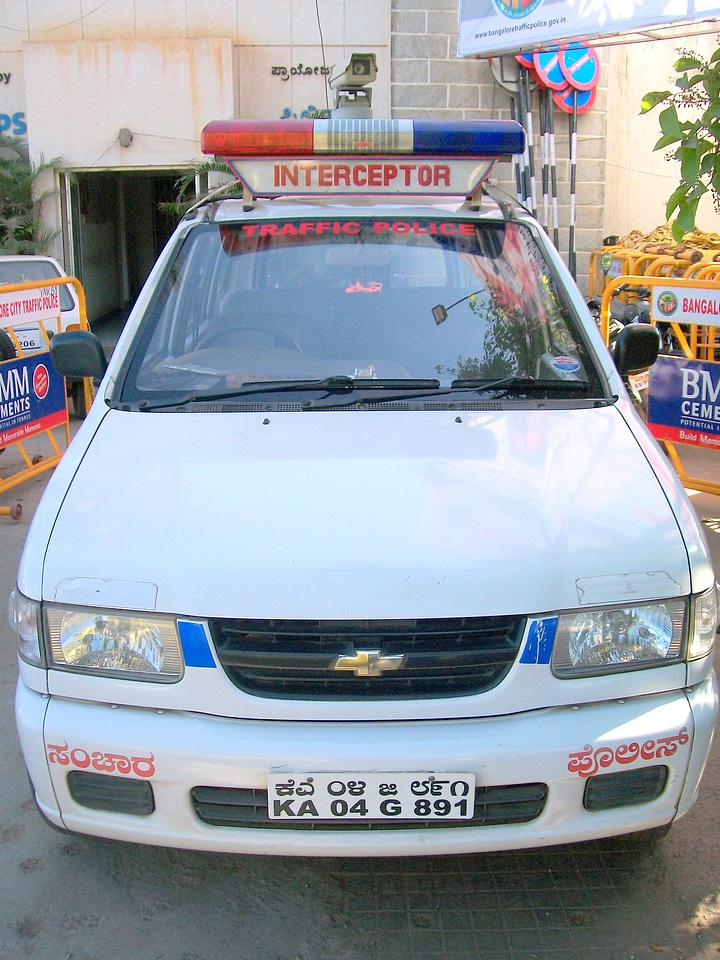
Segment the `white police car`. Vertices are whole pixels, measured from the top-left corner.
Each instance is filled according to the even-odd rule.
[[[523,130],[511,122],[309,121],[211,123],[203,132],[204,150],[225,157],[244,185],[244,198],[209,201],[183,220],[147,281],[107,369],[98,342],[86,331],[53,338],[53,361],[65,376],[105,376],[92,409],[50,482],[30,529],[10,610],[20,647],[17,724],[37,803],[45,817],[60,828],[130,841],[230,852],[305,855],[409,855],[521,848],[667,828],[696,798],[718,708],[712,657],[717,616],[715,580],[705,539],[682,487],[629,401],[621,374],[648,367],[657,354],[657,334],[647,326],[626,328],[612,360],[557,252],[528,213],[482,195],[481,183],[495,159],[523,150]]]

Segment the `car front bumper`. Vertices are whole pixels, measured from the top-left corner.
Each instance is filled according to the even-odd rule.
[[[499,718],[408,722],[304,722],[237,720],[193,713],[112,706],[44,696],[17,682],[16,718],[25,759],[40,810],[51,823],[71,831],[127,841],[218,852],[323,856],[375,856],[447,854],[517,849],[587,840],[662,826],[685,813],[694,802],[711,743],[718,704],[715,676],[688,690],[621,701],[531,711]],[[301,774],[328,772],[404,771],[474,773],[478,787],[546,784],[546,797],[537,816],[526,822],[449,825],[383,824],[383,829],[338,824],[289,825],[217,826],[201,820],[192,796],[197,787],[265,791],[268,773]],[[153,810],[140,813],[117,812],[77,802],[70,793],[68,774],[74,771],[130,782],[149,784]],[[613,774],[618,783],[653,765],[667,767],[665,786],[657,797],[591,810],[583,805],[588,783]]]

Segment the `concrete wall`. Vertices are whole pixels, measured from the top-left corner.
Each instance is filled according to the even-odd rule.
[[[0,73],[12,73],[11,84],[0,83],[0,113],[7,106],[11,114],[26,109],[30,140],[44,141],[46,116],[40,91],[54,101],[64,97],[54,126],[64,124],[64,147],[78,147],[71,134],[81,132],[82,141],[106,120],[116,126],[133,126],[120,118],[137,116],[137,132],[156,137],[155,152],[162,152],[162,140],[178,140],[170,165],[194,158],[199,148],[199,126],[209,100],[212,116],[280,117],[327,105],[326,76],[345,67],[353,50],[374,52],[381,72],[373,90],[379,115],[389,115],[389,60],[390,0],[258,0],[131,0],[101,4],[93,0],[18,0],[4,5],[0,28]],[[230,44],[233,61],[228,65],[224,49],[212,56],[204,47],[221,41]],[[108,167],[118,158],[95,154],[94,161]],[[187,132],[176,129],[186,122],[195,126],[188,141]],[[26,105],[25,89],[33,100]]]
[[[624,235],[635,228],[647,233],[666,222],[665,203],[679,183],[680,167],[678,161],[666,159],[669,150],[652,151],[661,134],[658,117],[663,107],[658,107],[646,115],[640,117],[640,103],[644,95],[650,91],[672,89],[677,75],[671,66],[679,57],[680,48],[696,51],[708,59],[719,43],[715,32],[706,35],[620,46],[609,49],[608,74],[611,78],[608,94],[607,183],[603,228],[604,234]],[[710,199],[706,197],[702,202],[698,217],[698,226],[705,231],[720,232],[720,218],[714,210]]]
[[[376,53],[380,73],[373,90],[377,116],[390,116],[390,0],[245,0],[125,0],[108,3],[86,0],[19,0],[0,5],[0,129],[27,137],[33,161],[58,157],[63,171],[179,170],[201,159],[200,132],[206,121],[227,117],[278,118],[301,115],[309,109],[328,105],[327,76],[343,71],[353,50]],[[59,196],[44,205],[44,220],[55,229],[63,223]],[[121,145],[122,128],[133,136],[128,146]],[[41,189],[52,188],[52,177],[42,177]]]
[[[232,43],[228,38],[176,38],[46,42],[28,42],[23,45],[29,142],[33,156],[60,157],[67,169],[100,169],[151,166],[171,166],[201,156],[198,139],[200,130],[210,119],[234,114],[235,106]],[[132,141],[123,147],[118,136],[121,128],[129,129]],[[70,128],[69,114],[76,118]],[[49,84],[48,77],[58,78]]]
[[[488,61],[457,57],[457,0],[392,0],[392,110],[395,117],[445,117],[459,119],[511,117],[511,101],[509,92],[496,82]],[[605,195],[605,149],[607,94],[607,68],[603,67],[594,108],[578,118],[578,148],[575,233],[578,283],[582,290],[587,287],[588,253],[602,244]],[[569,116],[555,109],[558,198],[560,230],[559,250],[567,257],[570,214]],[[538,214],[543,220],[538,94],[533,94],[533,141],[538,197]],[[509,165],[498,165],[497,174],[504,187],[515,195],[515,182]]]

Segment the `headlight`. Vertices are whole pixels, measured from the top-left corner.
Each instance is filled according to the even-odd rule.
[[[688,659],[697,659],[709,654],[713,647],[716,633],[718,618],[717,585],[713,585],[709,590],[695,598],[688,642]]]
[[[653,666],[682,659],[686,604],[684,600],[667,600],[659,602],[630,606],[582,610],[560,616],[552,658],[553,671],[559,676],[579,676],[628,670],[634,667]]]
[[[16,590],[12,590],[9,598],[8,617],[10,626],[17,636],[18,653],[22,659],[31,664],[42,667],[42,651],[39,632],[39,604],[27,599]]]
[[[174,682],[182,677],[183,665],[175,619],[170,618],[141,616],[116,612],[87,609],[71,609],[49,606],[46,614],[50,648],[51,666],[82,672],[130,679]]]

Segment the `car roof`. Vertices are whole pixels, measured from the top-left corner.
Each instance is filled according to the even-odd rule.
[[[313,216],[360,216],[367,218],[394,216],[424,218],[440,216],[450,216],[471,219],[507,219],[510,213],[519,219],[530,218],[529,214],[512,196],[503,196],[499,201],[483,194],[481,207],[476,208],[463,197],[428,198],[415,196],[381,197],[361,197],[349,195],[318,195],[306,197],[280,197],[255,199],[250,207],[242,198],[208,199],[200,203],[187,216],[208,221],[225,221],[251,219],[291,218]]]

